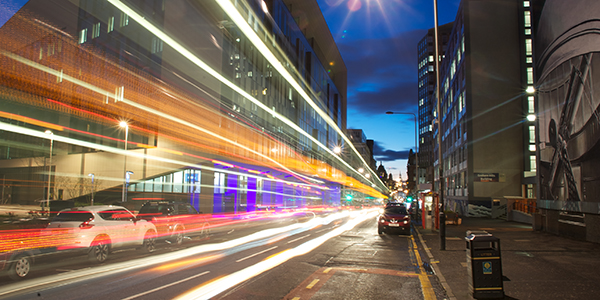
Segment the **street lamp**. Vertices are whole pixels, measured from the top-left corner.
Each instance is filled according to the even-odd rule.
[[[125,152],[124,155],[124,165],[123,169],[125,174],[124,173],[124,178],[122,192],[122,202],[126,201],[125,197],[126,187],[126,183],[128,175],[126,169],[126,164],[127,156]],[[127,151],[128,135],[128,123],[122,120],[119,124],[120,127],[125,128],[125,137],[124,150]]]
[[[47,196],[47,204],[49,208],[50,195],[51,187],[51,166],[52,162],[53,142],[53,132],[49,130],[47,130],[46,129],[45,134],[48,134],[50,137],[50,149],[49,156],[48,173],[48,177]]]
[[[94,204],[94,173],[90,173],[87,175],[91,177],[92,188],[91,199],[91,206],[95,205]]]
[[[340,154],[342,150],[340,146],[336,146],[333,148],[333,152],[336,154]]]
[[[415,182],[416,186],[416,190],[418,190],[419,178],[419,174],[418,153],[418,148],[417,150],[418,144],[418,132],[417,117],[415,113],[407,112],[398,112],[388,111],[385,113],[389,115],[396,114],[402,114],[411,115],[414,117],[415,135],[415,158],[416,174],[416,178]]]

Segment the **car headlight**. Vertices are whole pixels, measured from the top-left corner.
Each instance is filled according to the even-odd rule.
[[[379,221],[382,223],[386,222],[385,221],[384,217],[383,219],[382,217]]]

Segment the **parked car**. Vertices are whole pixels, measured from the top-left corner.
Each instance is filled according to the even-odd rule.
[[[208,237],[210,232],[208,223],[204,215],[200,214],[193,206],[188,203],[170,202],[172,201],[148,201],[142,205],[138,213],[137,217],[148,221],[154,224],[157,229],[159,239],[163,240],[172,245],[181,245],[185,240],[198,239],[203,239]]]
[[[36,249],[32,249],[30,250],[23,250],[4,252],[0,252],[0,273],[9,277],[14,280],[19,280],[27,277],[30,273],[34,263],[36,255],[40,252]]]
[[[378,227],[378,234],[386,233],[392,231],[400,231],[404,233],[410,233],[411,220],[408,212],[405,206],[401,205],[393,205],[389,206],[386,206],[383,210],[379,215],[377,219]]]
[[[77,207],[61,210],[41,233],[52,238],[57,250],[84,250],[92,262],[103,263],[111,251],[118,248],[135,247],[147,252],[153,252],[155,248],[156,228],[152,223],[145,220],[136,218],[131,212],[124,207],[110,205],[96,206]]]

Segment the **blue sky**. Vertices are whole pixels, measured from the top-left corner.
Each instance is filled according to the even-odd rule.
[[[427,30],[434,27],[433,0],[317,0],[348,69],[348,128],[362,129],[367,137],[375,141],[375,157],[378,162],[382,162],[387,171],[392,173],[396,180],[401,173],[403,180],[407,179],[406,168],[408,153],[415,145],[415,135],[414,118],[410,115],[385,115],[386,111],[408,112],[417,114],[418,107],[417,88],[417,44],[425,35]],[[461,0],[439,0],[438,5],[438,21],[440,25],[454,21]]]

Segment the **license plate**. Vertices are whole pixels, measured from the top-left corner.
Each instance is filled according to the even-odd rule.
[[[389,226],[392,227],[399,227],[400,225],[396,223],[390,223]]]

